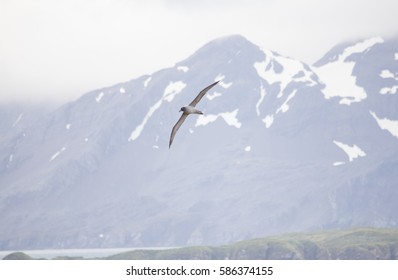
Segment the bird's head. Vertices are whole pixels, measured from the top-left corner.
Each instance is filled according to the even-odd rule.
[[[185,112],[185,107],[181,107],[179,111],[180,112]]]

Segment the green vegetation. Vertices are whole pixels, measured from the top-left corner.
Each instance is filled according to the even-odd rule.
[[[273,260],[286,259],[290,260],[297,259],[319,260],[322,259],[344,259],[348,260],[357,259],[363,260],[368,259],[398,259],[398,229],[357,228],[357,229],[326,231],[314,233],[305,233],[290,234],[261,238],[238,242],[230,245],[213,247],[207,246],[201,246],[162,250],[136,250],[122,253],[110,256],[103,259],[122,260],[171,259],[175,260],[184,259],[201,259],[205,260],[212,259],[229,259],[233,260],[246,259],[275,259]],[[3,259],[26,259],[30,257],[22,253],[13,253]],[[67,257],[59,257],[56,259],[71,259]]]
[[[22,252],[16,252],[9,254],[2,259],[4,260],[33,260],[33,258],[26,254]]]
[[[126,252],[108,257],[107,259],[118,259],[122,260],[139,259],[252,259],[307,259],[311,260],[326,259],[398,259],[398,229],[389,229],[357,228],[359,229],[326,231],[322,232],[305,234],[289,234],[243,241],[230,245],[215,247],[189,247],[177,249],[163,250],[142,250]]]

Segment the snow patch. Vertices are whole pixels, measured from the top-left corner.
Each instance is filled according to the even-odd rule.
[[[210,114],[208,115],[199,115],[196,122],[195,127],[203,125],[204,126],[215,121],[216,121],[219,116],[219,115]]]
[[[13,128],[17,126],[17,125],[21,120],[23,116],[23,113],[19,114],[19,115],[15,121],[12,126]]]
[[[163,96],[166,101],[171,102],[177,94],[179,94],[186,86],[186,84],[185,83],[181,81],[176,81],[178,82],[170,82],[168,86],[165,88]]]
[[[333,166],[338,166],[346,164],[344,163],[346,162],[337,161],[339,162],[335,162],[334,161]]]
[[[85,138],[84,141],[87,142],[90,140],[87,138]]]
[[[345,60],[350,56],[353,54],[360,53],[362,53],[374,46],[374,45],[379,43],[383,43],[385,41],[380,37],[375,37],[368,39],[358,43],[352,46],[346,48],[343,52],[339,57],[338,59],[341,60]]]
[[[297,91],[297,89],[295,89],[287,98],[283,104],[277,109],[276,114],[277,114],[281,111],[283,113],[287,112],[289,109],[289,107],[288,102],[293,98],[294,98],[295,95]]]
[[[355,65],[355,62],[345,60],[354,53],[361,53],[372,47],[374,45],[378,43],[382,43],[383,39],[379,37],[375,37],[358,43],[345,49],[342,54],[338,56],[337,60],[331,62],[317,68],[315,70],[321,81],[325,84],[325,88],[322,90],[325,97],[327,99],[334,97],[341,97],[340,104],[349,105],[354,102],[359,102],[365,99],[367,95],[364,89],[356,85],[356,78],[351,74]]]
[[[126,91],[122,86],[119,90],[120,92],[120,93],[124,94]]]
[[[165,88],[164,93],[161,99],[158,100],[154,105],[150,107],[142,122],[132,131],[129,138],[128,137],[128,142],[136,140],[140,135],[142,131],[149,119],[153,114],[155,111],[159,109],[164,99],[165,101],[171,102],[177,94],[179,94],[186,86],[185,82],[180,81],[176,81],[178,82],[170,82],[168,86]]]
[[[274,121],[274,118],[273,113],[272,115],[268,115],[262,120],[265,124],[266,128],[270,128]]]
[[[158,100],[153,106],[151,106],[149,110],[145,116],[143,120],[132,132],[129,138],[128,137],[128,141],[133,141],[137,139],[140,135],[145,125],[149,119],[153,114],[156,110],[160,108],[162,101],[162,99]]]
[[[335,140],[333,142],[346,153],[348,157],[350,162],[359,157],[363,157],[366,156],[366,153],[356,145],[351,146]]]
[[[397,81],[398,81],[398,75],[395,74],[390,71],[391,70],[386,69],[384,70],[382,70],[380,74],[379,74],[381,78],[388,79],[393,79]],[[391,87],[384,87],[380,89],[379,93],[383,95],[388,94],[396,94],[398,90],[398,85],[395,85]]]
[[[225,80],[225,75],[221,73],[220,74],[219,73],[215,79],[215,81],[220,81],[219,84],[222,87],[227,89],[228,88],[233,84],[232,82],[228,83],[223,82],[224,78]]]
[[[220,86],[226,89],[230,87],[233,83],[232,82],[228,83],[223,83],[225,82],[221,81],[219,83]]]
[[[157,149],[159,149],[159,146],[157,145],[153,145],[152,148]]]
[[[62,147],[61,149],[54,154],[53,154],[49,160],[49,162],[53,161],[55,159],[66,150],[66,147]]]
[[[391,70],[386,69],[384,70],[382,70],[380,74],[379,74],[381,78],[388,79],[393,79],[397,81],[398,81],[398,75],[395,74],[390,71]],[[383,95],[388,94],[396,94],[398,90],[398,85],[395,85],[391,87],[384,87],[380,89],[379,93]]]
[[[398,60],[398,52],[394,54],[394,59],[397,60]]]
[[[152,78],[151,76],[147,78],[144,82],[144,84],[143,82],[145,89],[147,87]]]
[[[233,126],[237,128],[240,128],[242,124],[241,124],[237,118],[237,114],[239,110],[240,109],[237,109],[231,112],[220,113],[216,115],[212,114],[206,115],[207,116],[201,115],[198,116],[195,126],[199,126],[203,125],[204,126],[208,124],[209,123],[216,121],[219,117],[223,118],[226,123],[231,126]]]
[[[356,100],[353,98],[342,98],[339,103],[340,104],[350,106],[348,105],[352,105],[350,104]]]
[[[379,126],[382,130],[386,130],[390,132],[394,137],[398,138],[398,121],[396,121],[385,118],[382,119],[377,116],[375,112],[370,111],[370,113],[377,122]]]
[[[266,93],[265,88],[264,88],[262,83],[261,82],[260,93],[260,97],[256,104],[256,112],[258,117],[260,114],[260,112],[259,108],[265,97]]]
[[[396,79],[395,76],[390,70],[386,69],[384,70],[382,70],[380,74],[379,74],[381,78],[392,78]]]
[[[9,163],[11,163],[13,161],[14,155],[12,154],[10,154],[9,159]]]
[[[70,130],[71,126],[71,124],[67,124],[66,126],[66,130]]]
[[[177,69],[179,71],[181,71],[185,73],[189,71],[189,67],[185,66],[178,66]]]
[[[215,79],[215,81],[223,80],[225,77],[226,76],[221,73],[219,73]]]
[[[325,84],[325,88],[322,91],[326,99],[329,99],[333,97],[341,97],[340,104],[350,105],[353,102],[359,102],[366,98],[367,94],[363,88],[356,85],[356,78],[352,76],[352,72],[354,67],[354,62],[345,62],[341,60],[335,62],[327,64],[317,69],[317,73],[321,81]]]
[[[212,93],[214,94],[208,94],[207,93],[206,98],[211,101],[212,100],[217,97],[221,96],[223,94],[216,92]]]
[[[388,94],[396,94],[398,90],[398,85],[396,85],[390,88],[388,87],[381,88],[379,92],[379,93],[383,95]]]
[[[102,92],[100,92],[95,99],[97,103],[99,103],[103,97],[104,95],[104,93]]]
[[[312,72],[305,69],[303,64],[299,61],[289,58],[276,55],[271,51],[264,50],[263,51],[265,55],[265,60],[260,62],[256,62],[252,65],[256,70],[258,75],[263,79],[267,81],[270,85],[275,83],[279,83],[280,87],[279,97],[282,96],[284,91],[289,83],[293,81],[300,82],[305,82],[309,86],[313,86],[317,84],[312,78]],[[278,66],[284,69],[281,71],[275,69],[277,64]],[[296,78],[294,77],[300,74],[300,77]]]
[[[189,130],[190,134],[193,134],[194,132],[195,131],[190,128]]]
[[[274,121],[274,118],[280,113],[286,113],[289,109],[290,108],[289,104],[288,104],[290,100],[292,100],[295,96],[297,92],[297,89],[296,89],[291,92],[286,99],[282,104],[275,112],[276,113],[268,115],[262,120],[265,124],[266,128],[270,128]],[[256,105],[257,116],[258,114],[259,116],[259,111]]]
[[[251,146],[247,146],[243,149],[247,152],[250,152],[251,150]]]
[[[225,121],[228,125],[233,126],[237,128],[240,128],[241,126],[241,124],[237,118],[238,117],[236,117],[239,110],[240,109],[237,109],[232,112],[227,112],[220,115]]]

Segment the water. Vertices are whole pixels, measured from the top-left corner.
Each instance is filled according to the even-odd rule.
[[[4,251],[0,251],[0,261],[7,255],[11,253],[18,252],[22,252],[34,258],[39,258],[52,259],[61,256],[75,257],[90,258],[98,258],[105,257],[113,255],[124,252],[136,250],[162,250],[170,248],[165,248],[106,248],[82,249],[56,249],[34,250],[22,250]]]

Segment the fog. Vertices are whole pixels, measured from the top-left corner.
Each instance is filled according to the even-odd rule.
[[[217,37],[232,34],[241,34],[258,45],[310,63],[314,62],[337,42],[378,35],[387,36],[397,34],[396,13],[398,9],[398,2],[392,0],[372,1],[318,1],[308,0],[262,1],[258,0],[246,1],[178,1],[154,0],[150,1],[104,0],[93,1],[63,0],[54,1],[50,0],[2,0],[0,4],[0,103],[10,101],[63,102],[75,99],[84,93],[94,89],[133,79],[137,77],[172,65],[188,56],[202,45]]]

